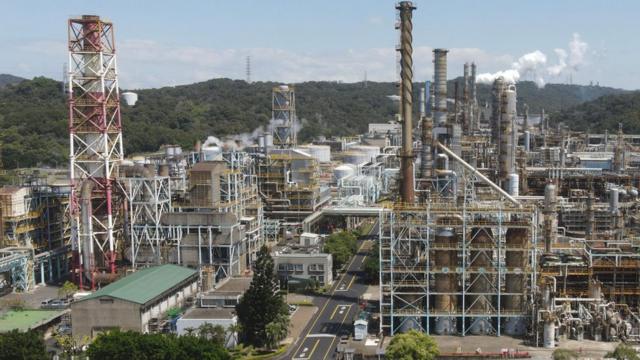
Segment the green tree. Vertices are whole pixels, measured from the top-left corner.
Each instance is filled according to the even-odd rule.
[[[342,268],[357,251],[357,237],[352,232],[346,231],[332,233],[326,240],[323,249],[324,252],[332,255],[333,266],[335,270]]]
[[[142,360],[153,359],[164,359],[168,360],[189,359],[226,360],[231,358],[226,349],[215,342],[193,336],[177,336],[169,334],[143,334],[131,331],[123,332],[116,330],[99,335],[88,347],[87,354],[91,360],[122,359]]]
[[[259,347],[265,346],[267,342],[267,336],[266,331],[267,325],[277,319],[279,315],[283,315],[288,316],[287,306],[282,296],[277,293],[277,284],[274,269],[274,263],[267,247],[263,246],[258,252],[252,281],[249,288],[241,299],[236,308],[238,319],[242,329],[241,339],[247,343]]]
[[[69,281],[65,281],[65,282],[58,290],[58,296],[62,298],[67,298],[71,296],[78,291],[78,286],[75,284]]]
[[[439,352],[436,342],[427,334],[413,330],[408,332],[394,336],[385,351],[385,357],[390,359],[399,360],[430,360],[435,359]]]
[[[44,360],[49,359],[44,340],[41,334],[35,331],[20,332],[17,330],[13,330],[9,332],[0,334],[0,360],[11,360],[15,359],[36,360]]]
[[[608,353],[605,357],[610,358],[614,358],[618,360],[640,360],[640,357],[636,351],[632,347],[622,343],[617,346],[613,352]]]
[[[288,333],[289,324],[290,324],[288,315],[279,314],[276,319],[268,324],[267,325],[265,330],[267,339],[267,346],[271,349],[277,348],[278,343],[286,337]]]
[[[364,264],[364,271],[367,279],[370,283],[377,284],[379,281],[379,248],[377,242],[372,247],[368,254]]]

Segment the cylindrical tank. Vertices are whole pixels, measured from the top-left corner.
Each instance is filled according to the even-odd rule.
[[[169,145],[165,147],[165,155],[168,157],[172,157],[176,155],[175,151],[175,147],[173,145]]]
[[[457,248],[457,238],[452,229],[446,228],[441,228],[436,232],[434,243],[435,266],[438,271],[435,275],[435,312],[444,315],[436,319],[436,327],[435,332],[438,334],[451,334],[456,332],[454,319],[446,315],[457,310],[457,297],[453,293],[457,292],[456,270],[457,262],[457,251],[452,249]]]
[[[333,172],[335,177],[336,181],[353,176],[355,173],[355,168],[353,165],[349,164],[343,164],[336,167]]]
[[[331,157],[330,146],[326,145],[306,145],[299,147],[300,150],[307,153],[321,163],[327,163],[331,161]]]
[[[439,153],[436,158],[436,168],[439,170],[449,170],[449,159],[447,155],[442,153]]]
[[[543,326],[543,347],[546,348],[555,348],[555,326],[554,322],[545,322]]]
[[[544,197],[544,201],[545,201],[544,205],[545,211],[551,212],[555,212],[557,203],[556,185],[549,183],[545,185]]]
[[[531,133],[527,130],[528,131],[524,131],[524,145],[525,151],[529,152],[531,151],[530,144]]]
[[[273,147],[273,135],[270,133],[265,133],[265,146],[269,147]]]
[[[376,146],[360,145],[355,145],[350,148],[350,150],[363,153],[366,154],[367,160],[368,161],[375,161],[377,157],[380,153],[380,148]]]
[[[619,192],[618,188],[611,188],[609,191],[610,198],[609,199],[609,204],[610,212],[614,213],[618,211],[619,207]]]
[[[369,161],[366,153],[361,152],[357,151],[348,151],[343,153],[343,162],[346,163],[356,165],[360,165]]]
[[[258,136],[258,146],[261,150],[262,149],[265,147],[265,138],[264,134],[262,134]]]
[[[509,186],[508,193],[512,196],[519,196],[519,175],[516,173],[511,173],[508,178]]]

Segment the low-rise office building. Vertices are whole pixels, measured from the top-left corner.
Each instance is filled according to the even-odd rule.
[[[71,304],[72,332],[74,337],[79,338],[86,336],[93,338],[102,332],[114,329],[130,330],[145,333],[150,331],[150,322],[154,323],[165,315],[169,309],[182,306],[188,298],[196,296],[198,283],[198,272],[192,269],[170,264],[158,266],[139,270]]]
[[[294,281],[315,280],[321,287],[333,284],[332,261],[332,254],[322,253],[313,248],[308,248],[300,250],[292,250],[287,248],[274,251],[272,255],[277,273],[281,284],[290,283]]]

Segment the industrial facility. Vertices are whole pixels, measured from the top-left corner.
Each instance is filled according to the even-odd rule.
[[[299,143],[296,92],[293,83],[273,87],[271,122],[246,145],[229,144],[229,139],[206,133],[190,148],[167,143],[156,152],[128,157],[124,150],[120,107],[145,101],[133,92],[119,93],[114,24],[95,15],[75,17],[68,21],[69,169],[44,170],[20,176],[21,184],[0,187],[0,286],[27,293],[39,285],[69,278],[91,294],[71,306],[74,332],[92,337],[113,327],[152,332],[170,306],[198,303],[178,323],[180,332],[196,323],[237,324],[232,308],[248,286],[258,250],[265,244],[270,248],[281,288],[309,280],[327,289],[343,286],[331,255],[322,251],[325,238],[334,232],[373,223],[379,262],[379,298],[374,300],[379,320],[374,328],[358,317],[359,339],[369,336],[391,337],[414,329],[433,335],[517,337],[536,347],[552,348],[565,339],[640,342],[640,147],[640,135],[625,134],[622,124],[616,133],[590,134],[571,131],[562,124],[551,124],[544,110],[518,103],[518,85],[498,76],[493,83],[490,103],[479,104],[476,78],[479,64],[466,62],[451,94],[447,85],[447,48],[433,49],[433,80],[416,82],[413,75],[413,2],[397,3],[399,43],[398,115],[387,123],[371,123],[366,133]],[[224,290],[237,282],[242,290]]]

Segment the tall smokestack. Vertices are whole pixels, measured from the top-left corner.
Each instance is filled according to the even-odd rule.
[[[478,107],[477,98],[476,76],[477,68],[475,63],[471,63],[470,91],[470,100],[471,104],[470,119],[471,125],[473,130],[479,130],[479,118],[477,118]]]
[[[420,103],[420,118],[424,118],[426,115],[426,91],[424,87],[421,87],[420,90],[420,99],[419,97]]]
[[[463,77],[464,75],[463,92],[463,130],[465,133],[469,133],[471,129],[470,116],[470,67],[469,63],[464,63],[464,70]]]
[[[516,101],[515,85],[510,85],[509,88],[502,92],[500,123],[499,162],[499,177],[505,190],[509,190],[505,186],[510,173],[512,172],[512,163],[513,157],[512,150],[512,118],[515,112],[515,99]]]
[[[401,172],[402,179],[400,189],[402,202],[409,203],[413,203],[415,199],[414,191],[413,156],[412,120],[413,88],[412,80],[413,76],[412,71],[413,64],[412,57],[412,12],[416,8],[411,1],[402,1],[396,7],[400,15],[400,28],[401,36],[400,40],[401,70],[400,74],[401,80],[402,124]]]
[[[436,126],[442,126],[446,125],[447,119],[447,54],[448,50],[444,49],[433,49],[434,57],[434,89],[435,97],[434,110],[435,114],[434,118]]]

